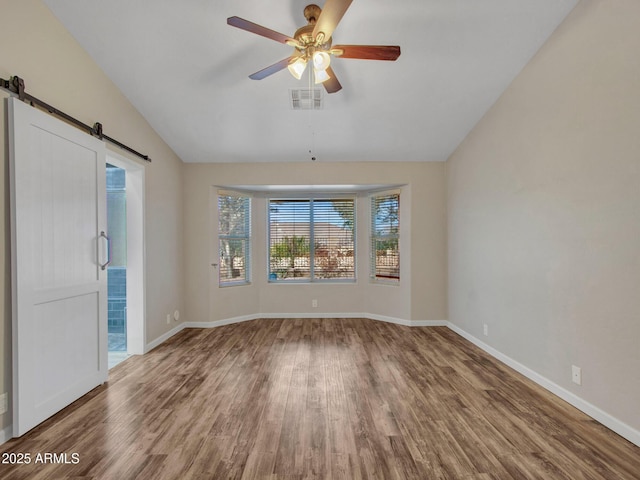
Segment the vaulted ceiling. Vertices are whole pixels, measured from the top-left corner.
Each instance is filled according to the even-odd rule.
[[[306,74],[300,81],[293,78],[286,69],[257,82],[247,76],[290,55],[293,48],[227,25],[227,17],[238,16],[290,36],[307,22],[302,13],[309,0],[266,1],[262,0],[43,0],[49,8],[160,135],[185,162],[309,161],[313,155],[319,161],[445,161],[576,4],[574,0],[354,0],[333,35],[333,44],[401,45],[401,56],[394,62],[333,58],[331,65],[344,88],[331,96],[322,90],[322,110],[292,110],[289,90],[313,87]]]

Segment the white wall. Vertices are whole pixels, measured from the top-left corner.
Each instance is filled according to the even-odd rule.
[[[146,320],[147,342],[151,342],[171,328],[165,323],[166,314],[183,308],[182,175],[182,163],[41,2],[37,0],[2,1],[0,12],[0,30],[4,38],[0,54],[0,77],[6,79],[15,74],[25,80],[27,92],[90,125],[98,121],[102,122],[106,134],[150,156],[154,163],[145,164],[146,208],[146,247],[147,315]],[[7,392],[11,399],[11,310],[8,151],[6,144],[6,113],[0,116],[0,144],[4,145],[0,175],[0,210],[4,217],[0,225],[0,254],[2,269],[0,277],[0,393]],[[11,412],[0,417],[0,431],[11,423]],[[0,93],[4,112],[7,94],[3,89]],[[127,155],[115,147],[118,153]]]
[[[446,233],[444,199],[444,163],[308,163],[274,164],[185,164],[186,302],[186,320],[190,322],[211,322],[250,315],[305,314],[314,315],[367,313],[407,321],[446,321]],[[401,201],[401,286],[373,285],[369,282],[368,266],[367,222],[357,222],[358,281],[354,284],[306,284],[288,285],[267,283],[266,262],[266,199],[255,198],[253,212],[253,280],[251,285],[219,288],[215,270],[210,263],[217,263],[216,210],[215,185],[271,185],[404,184]],[[365,198],[357,202],[360,219],[368,218],[368,204]],[[311,299],[318,299],[318,308],[311,308]]]
[[[640,4],[637,0],[582,0],[448,161],[449,318],[455,325],[632,429],[640,437],[640,253]],[[571,383],[571,365],[582,367],[583,386]],[[489,336],[483,336],[482,325],[488,324]]]

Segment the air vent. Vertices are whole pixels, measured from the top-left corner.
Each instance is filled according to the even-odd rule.
[[[322,90],[318,88],[319,89],[290,89],[290,105],[293,110],[306,110],[313,109],[318,110],[323,108],[323,101]]]

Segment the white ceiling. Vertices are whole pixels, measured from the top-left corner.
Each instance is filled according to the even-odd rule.
[[[578,1],[575,0],[354,0],[334,33],[332,43],[400,45],[402,53],[396,62],[332,58],[332,67],[344,89],[325,97],[323,110],[293,111],[289,105],[289,88],[308,88],[308,77],[296,81],[286,69],[258,82],[247,76],[290,55],[293,48],[227,25],[226,18],[235,15],[290,36],[306,22],[302,13],[309,0],[263,1],[259,0],[43,0],[52,11],[159,134],[185,162],[309,161],[313,155],[319,161],[445,161]]]

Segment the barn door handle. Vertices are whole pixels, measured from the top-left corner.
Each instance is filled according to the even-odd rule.
[[[99,265],[101,270],[105,270],[107,266],[111,263],[111,257],[110,238],[106,235],[104,231],[101,231],[99,238],[100,246],[100,256]]]

